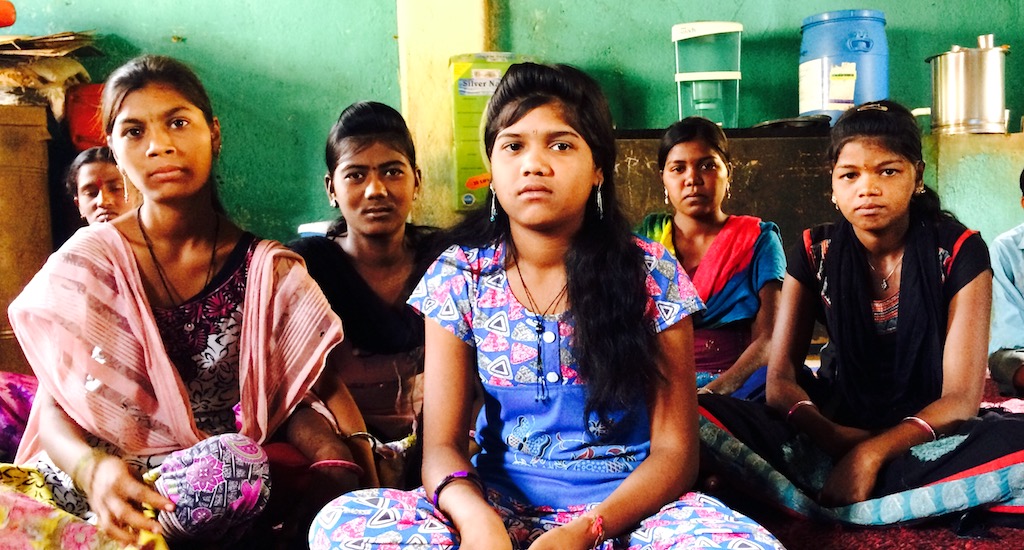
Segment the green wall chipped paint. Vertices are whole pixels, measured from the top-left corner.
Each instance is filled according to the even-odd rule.
[[[233,218],[244,227],[266,237],[289,240],[300,223],[333,217],[323,190],[324,144],[328,130],[344,107],[357,100],[372,99],[399,107],[396,3],[382,0],[297,0],[289,2],[250,0],[16,0],[17,22],[0,33],[38,35],[69,30],[96,30],[103,57],[80,58],[95,81],[101,81],[116,67],[140,53],[168,54],[193,66],[205,84],[222,125],[224,144],[218,170],[222,199]]]
[[[68,30],[97,30],[104,57],[82,60],[96,81],[127,59],[143,52],[173,55],[193,66],[207,85],[223,127],[225,143],[220,166],[223,199],[233,217],[245,227],[264,236],[288,241],[299,223],[332,217],[322,190],[324,137],[341,108],[358,99],[375,99],[398,107],[399,93],[396,3],[392,0],[293,0],[289,2],[246,0],[16,0],[19,21],[4,34],[44,34]],[[910,106],[930,105],[930,79],[925,57],[947,51],[954,43],[973,47],[978,34],[995,33],[996,43],[1023,47],[1024,12],[1018,0],[988,0],[981,4],[956,0],[873,0],[860,3],[825,0],[721,0],[713,3],[688,0],[564,0],[486,0],[491,13],[494,48],[528,54],[543,60],[572,63],[592,72],[606,89],[620,128],[663,128],[677,118],[671,25],[695,20],[729,20],[744,23],[740,126],[797,115],[800,22],[807,16],[836,9],[877,9],[886,13],[890,58],[890,96]],[[1007,57],[1007,105],[1017,122],[1024,113],[1024,50]],[[981,185],[1002,185],[1002,178],[980,178]],[[452,219],[443,212],[424,222]],[[463,0],[422,0],[446,5]],[[1020,214],[1014,202],[1005,217]],[[964,196],[951,190],[949,198]]]

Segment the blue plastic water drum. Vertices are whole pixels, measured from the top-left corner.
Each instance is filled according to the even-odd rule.
[[[799,72],[799,112],[801,116],[823,114],[831,116],[833,125],[842,112],[855,105],[888,98],[888,47],[885,31],[885,17],[883,12],[875,10],[838,10],[814,15],[804,19],[801,28],[802,37]]]

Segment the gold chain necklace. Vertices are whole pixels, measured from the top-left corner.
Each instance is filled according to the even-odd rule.
[[[155,267],[162,286],[167,296],[168,300],[174,307],[178,307],[184,300],[181,295],[169,280],[163,267],[157,258],[155,253],[153,244],[145,228],[141,219],[141,205],[137,210],[137,223],[151,259]],[[214,239],[211,248],[211,255],[205,281],[203,287],[205,289],[212,279],[212,277],[216,262],[216,257],[217,243],[219,239],[219,233],[220,217],[218,213],[215,218],[215,224]],[[182,298],[180,302],[175,300],[175,296]]]
[[[900,254],[901,256],[896,264],[885,277],[881,280],[880,285],[881,290],[884,291],[888,290],[889,286],[888,280],[902,264],[905,252]],[[869,267],[873,272],[878,273],[876,269],[869,260],[868,260]]]
[[[512,245],[511,252],[515,269],[525,292],[531,311],[534,315],[533,320],[536,334],[537,352],[536,374],[538,381],[537,393],[535,400],[540,401],[546,399],[547,395],[546,388],[546,381],[544,373],[542,355],[542,346],[544,329],[543,318],[552,312],[567,292],[568,280],[550,303],[541,311],[538,307],[522,275],[514,245]]]

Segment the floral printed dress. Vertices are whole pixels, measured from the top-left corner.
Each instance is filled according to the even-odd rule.
[[[485,392],[484,405],[477,421],[476,440],[482,449],[473,462],[488,489],[489,501],[504,519],[514,546],[524,548],[546,531],[566,523],[605,499],[650,453],[650,433],[646,402],[606,412],[604,420],[595,414],[584,417],[586,382],[579,376],[572,340],[574,324],[571,310],[559,315],[541,315],[522,305],[508,287],[505,244],[484,248],[450,247],[432,264],[408,301],[427,318],[440,324],[476,350],[477,372]],[[322,510],[311,528],[310,543],[314,550],[373,547],[378,544],[393,548],[458,548],[458,538],[451,523],[419,492],[384,490],[360,490],[338,498]],[[743,539],[744,548],[775,548],[780,546],[765,529],[712,498],[691,492],[643,522],[636,532],[605,542],[602,548],[665,548],[726,547]],[[657,333],[704,307],[676,260],[659,244],[638,238],[635,243],[644,251],[650,299],[645,319]]]
[[[154,308],[153,313],[166,350],[185,384],[197,427],[211,437],[190,448],[158,456],[128,456],[114,445],[88,434],[93,447],[122,458],[176,505],[175,513],[158,516],[164,530],[170,537],[217,539],[234,532],[264,508],[269,497],[269,472],[265,451],[251,439],[238,434],[234,407],[239,403],[239,339],[248,268],[257,240],[249,233],[236,246],[223,268],[197,296],[174,308]],[[113,544],[90,524],[77,518],[93,519],[86,496],[44,453],[34,467],[0,466],[0,549],[17,540],[35,540],[38,548],[52,547],[57,540],[63,548],[106,548]],[[24,494],[36,499],[41,506],[24,498]]]

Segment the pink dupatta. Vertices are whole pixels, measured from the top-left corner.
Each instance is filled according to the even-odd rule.
[[[110,225],[100,224],[80,230],[48,260],[9,308],[10,322],[41,385],[73,420],[90,433],[117,445],[123,452],[138,456],[158,455],[191,446],[208,437],[195,426],[185,386],[167,355],[147,299],[131,247],[121,234]],[[295,408],[323,370],[327,353],[342,340],[342,325],[315,282],[308,276],[302,258],[276,242],[264,240],[257,244],[249,267],[241,327],[240,376],[241,433],[262,444]],[[25,464],[42,449],[38,439],[40,410],[35,404],[15,462]]]

